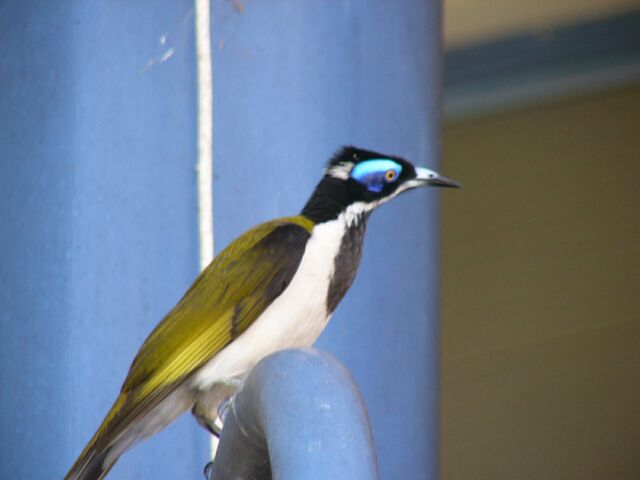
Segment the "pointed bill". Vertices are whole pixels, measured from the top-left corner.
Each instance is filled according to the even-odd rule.
[[[415,167],[416,175],[415,181],[416,180],[422,185],[431,186],[451,188],[461,188],[461,185],[457,182],[434,171],[426,168],[420,167]]]

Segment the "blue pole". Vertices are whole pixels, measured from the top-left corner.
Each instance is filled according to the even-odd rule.
[[[378,1],[359,0],[328,2],[322,0],[261,2],[214,0],[212,10],[214,89],[214,214],[217,251],[249,226],[270,218],[298,212],[320,176],[325,159],[340,145],[351,144],[402,155],[419,164],[435,167],[438,155],[438,109],[440,94],[440,2],[436,0]],[[437,478],[437,287],[438,225],[436,192],[409,193],[373,215],[367,236],[362,267],[354,285],[318,343],[347,365],[362,391],[372,421],[382,478]]]
[[[112,404],[137,350],[148,333],[190,285],[198,270],[196,183],[195,63],[192,1],[139,0],[135,2],[84,2],[4,1],[0,6],[0,92],[0,304],[0,479],[61,479]],[[112,478],[200,478],[207,451],[207,438],[187,415],[175,425],[126,454],[113,470]]]
[[[331,479],[336,480],[376,480],[378,476],[375,448],[365,406],[351,376],[341,363],[326,353],[311,349],[298,349],[279,352],[267,357],[254,367],[228,407],[216,457],[206,477],[212,480],[234,480],[242,478],[293,480]]]
[[[132,358],[146,334],[187,288],[197,271],[195,175],[195,85],[191,2],[137,2],[133,5],[86,2],[58,4],[34,1],[4,2],[0,8],[0,41],[8,47],[0,58],[0,192],[0,250],[4,258],[0,265],[0,380],[4,387],[0,402],[0,478],[59,478],[64,474],[111,404]],[[214,85],[215,221],[218,247],[257,221],[298,210],[317,181],[323,159],[340,144],[351,143],[400,154],[432,166],[437,158],[439,2],[319,2],[216,2],[213,6]],[[425,192],[405,197],[373,216],[359,278],[319,343],[349,365],[363,391],[372,418],[383,478],[435,478],[436,424],[436,222],[434,196]],[[184,419],[123,457],[112,473],[119,478],[198,477],[207,446],[189,418]]]

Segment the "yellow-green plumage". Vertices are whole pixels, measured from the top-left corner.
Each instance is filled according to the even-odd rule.
[[[135,358],[118,398],[97,432],[67,475],[66,480],[98,480],[104,477],[120,455],[137,441],[159,431],[184,411],[191,409],[200,423],[210,429],[219,402],[234,391],[242,377],[262,358],[279,350],[309,346],[318,338],[338,304],[354,280],[359,263],[367,218],[375,208],[405,191],[425,185],[457,187],[455,182],[425,168],[416,168],[406,160],[352,147],[344,147],[329,162],[323,176],[299,216],[284,218],[260,225],[250,230],[229,245],[196,280],[188,292],[150,335]]]
[[[287,260],[289,253],[281,243],[264,243],[268,235],[283,227],[292,227],[296,230],[303,230],[308,237],[315,224],[304,216],[282,218],[256,226],[239,237],[220,253],[200,275],[181,300],[158,325],[143,344],[132,365],[117,400],[96,433],[70,471],[66,478],[84,478],[77,473],[89,467],[91,458],[104,454],[132,423],[150,411],[215,355],[248,328],[260,315],[280,292],[272,285],[291,273],[282,271],[293,266]],[[100,478],[110,469],[108,464],[105,470],[90,478]]]

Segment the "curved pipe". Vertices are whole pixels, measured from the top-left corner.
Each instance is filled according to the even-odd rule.
[[[279,352],[265,358],[254,367],[235,395],[226,417],[215,460],[205,473],[208,480],[262,479],[297,480],[303,479],[368,480],[379,478],[374,442],[365,406],[355,383],[344,366],[328,354],[312,349],[298,349]]]

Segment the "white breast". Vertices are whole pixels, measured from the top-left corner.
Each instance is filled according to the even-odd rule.
[[[327,294],[334,267],[334,260],[338,252],[346,227],[346,219],[341,215],[338,219],[315,226],[309,239],[299,266],[290,284],[284,291],[245,332],[202,367],[194,377],[194,386],[203,390],[208,389],[214,383],[241,376],[263,357],[280,350],[290,348],[308,347],[317,339],[329,320],[326,305]]]

